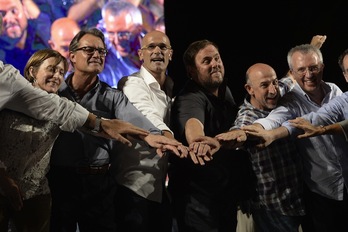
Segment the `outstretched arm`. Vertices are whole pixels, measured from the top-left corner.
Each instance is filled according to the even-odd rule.
[[[315,126],[305,119],[300,117],[297,118],[289,121],[292,124],[290,125],[300,129],[301,129],[305,132],[304,133],[297,136],[297,138],[306,138],[320,135],[329,134],[334,134],[345,135],[342,127],[341,124],[337,123],[325,126]]]
[[[186,122],[185,127],[185,133],[186,139],[189,145],[190,150],[190,154],[192,161],[196,157],[198,161],[202,166],[206,163],[203,161],[209,161],[211,160],[214,153],[219,150],[220,146],[219,143],[215,143],[211,140],[209,140],[205,137],[207,137],[204,132],[204,126],[198,119],[194,118],[191,118]],[[219,147],[214,147],[217,146]]]
[[[255,146],[260,149],[262,149],[268,146],[273,142],[278,139],[285,138],[289,136],[289,132],[288,132],[287,128],[282,126],[272,130],[267,130],[263,129],[261,125],[257,124],[255,124],[251,125],[243,126],[241,129],[245,131],[248,136],[248,140],[252,140],[255,142]]]
[[[234,149],[242,146],[247,139],[247,135],[244,130],[236,129],[235,130],[231,130],[227,132],[216,135],[215,138],[221,143],[223,147],[231,149]]]

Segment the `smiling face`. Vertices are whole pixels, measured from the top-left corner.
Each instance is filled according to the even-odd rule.
[[[168,37],[162,32],[158,31],[151,31],[145,35],[142,41],[142,48],[138,50],[139,59],[143,61],[143,66],[151,73],[155,76],[157,74],[161,74],[165,73],[170,60],[172,59],[173,50],[171,48],[170,42]]]
[[[97,75],[104,69],[105,59],[105,54],[100,53],[99,50],[105,50],[105,46],[101,38],[91,34],[86,34],[82,36],[78,43],[78,48],[74,51],[70,53],[70,59],[74,66],[75,73],[88,73],[93,75]],[[81,49],[83,48],[93,48],[94,52],[90,53],[86,50]]]
[[[107,37],[114,47],[119,53],[123,57],[125,57],[132,53],[135,53],[134,48],[134,44],[138,38],[137,39],[138,35],[141,30],[140,26],[135,24],[132,15],[128,12],[125,11],[120,13],[120,15],[114,16],[110,11],[106,11],[104,18],[105,29],[107,33]]]
[[[321,84],[323,77],[323,69],[324,65],[320,61],[319,57],[316,53],[312,52],[302,53],[304,52],[297,51],[291,56],[292,62],[292,66],[291,73],[296,81],[304,91],[308,94],[313,95],[318,94],[321,90]]]
[[[245,88],[250,96],[250,102],[255,108],[269,111],[275,108],[280,95],[278,81],[276,74],[274,70],[271,66],[264,64],[258,63],[253,65],[248,69],[247,74],[248,79],[246,85],[245,83]]]
[[[35,80],[33,84],[33,86],[38,87],[48,92],[49,93],[56,93],[63,82],[64,80],[65,69],[63,61],[57,64],[56,58],[52,57],[51,57],[47,59],[38,67],[39,68],[35,71],[33,67],[29,68],[29,73],[30,71],[31,76],[33,76]]]
[[[28,22],[26,16],[24,12],[23,6],[20,1],[21,0],[0,0],[0,11],[3,16],[3,34],[7,36],[12,39],[20,38],[23,34],[27,27]]]
[[[195,58],[195,65],[196,69],[190,71],[192,79],[198,83],[203,87],[211,91],[212,92],[216,92],[220,86],[223,82],[225,72],[223,63],[218,50],[215,46],[211,45],[207,45],[207,46],[200,50],[197,54]]]

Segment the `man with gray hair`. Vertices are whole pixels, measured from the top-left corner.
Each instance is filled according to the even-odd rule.
[[[104,34],[106,38],[106,43],[108,51],[108,55],[106,56],[105,67],[99,76],[101,80],[107,83],[112,87],[116,87],[119,80],[123,77],[131,74],[139,70],[141,63],[137,53],[140,48],[140,42],[145,33],[143,26],[141,10],[132,4],[126,1],[110,1],[104,5],[102,9],[102,18],[97,26]]]

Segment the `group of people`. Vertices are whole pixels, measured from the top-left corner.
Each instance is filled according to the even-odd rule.
[[[141,64],[137,55],[137,51],[140,47],[140,41],[147,32],[157,29],[165,30],[164,23],[163,0],[157,0],[148,1],[138,0],[116,0],[102,1],[96,0],[66,1],[16,0],[0,0],[0,10],[3,17],[4,31],[0,36],[0,59],[13,65],[24,75],[23,71],[27,60],[35,51],[46,48],[51,48],[58,51],[67,58],[68,46],[72,39],[79,30],[95,27],[103,31],[106,41],[108,51],[105,67],[102,73],[100,73],[100,78],[113,87],[116,87],[118,80],[122,77],[139,69]],[[150,6],[157,6],[156,14],[150,10]],[[73,70],[70,68],[68,74]]]
[[[108,22],[105,17],[104,27],[80,28],[66,46],[68,62],[65,56],[49,48],[41,49],[33,53],[26,63],[23,76],[9,63],[0,60],[0,132],[2,139],[0,143],[0,231],[7,231],[10,220],[17,231],[96,231],[176,231],[180,232],[201,231],[235,231],[238,223],[237,218],[238,209],[252,217],[255,231],[298,231],[301,225],[302,231],[347,231],[348,225],[345,219],[348,209],[347,191],[348,177],[345,153],[348,139],[347,113],[344,109],[347,103],[347,93],[343,93],[337,85],[323,81],[324,62],[320,47],[327,37],[317,36],[318,41],[293,47],[287,54],[289,71],[286,77],[278,79],[276,72],[270,65],[263,63],[252,64],[246,71],[245,86],[247,94],[241,107],[236,102],[228,85],[223,61],[217,44],[205,39],[192,42],[183,53],[183,60],[188,79],[184,87],[175,97],[172,92],[174,81],[168,74],[168,66],[174,54],[170,40],[164,32],[156,30],[146,32],[137,42],[138,68],[118,76],[117,88],[102,78],[111,48],[108,42],[131,36],[126,29],[107,27]],[[127,3],[119,1],[109,1],[101,13],[111,21],[119,16],[114,11]],[[339,64],[345,77],[348,76],[348,50],[339,57]],[[141,29],[133,25],[140,33]]]

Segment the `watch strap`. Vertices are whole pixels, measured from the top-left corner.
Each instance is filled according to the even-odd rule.
[[[101,118],[100,116],[96,116],[95,123],[95,125],[93,129],[92,130],[93,133],[99,133],[101,130]]]

